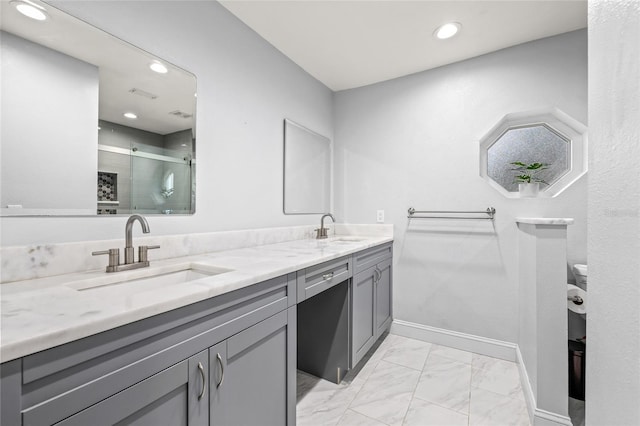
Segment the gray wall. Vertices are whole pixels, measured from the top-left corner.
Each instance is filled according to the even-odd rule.
[[[58,6],[88,22],[194,73],[197,77],[198,96],[197,117],[197,203],[195,216],[170,217],[160,216],[149,219],[152,235],[162,235],[315,223],[319,216],[285,216],[282,212],[282,140],[283,118],[289,118],[332,138],[332,92],[292,62],[214,1],[99,1],[52,1]],[[122,234],[125,219],[116,217],[58,218],[0,218],[3,246],[45,242],[49,243],[119,238]],[[95,191],[95,180],[92,176],[92,191]]]
[[[588,329],[586,387],[586,425],[640,425],[640,282],[640,174],[640,95],[640,4],[637,0],[612,2],[604,0],[591,0],[589,11],[589,118],[591,143],[590,156],[589,201],[589,226]]]
[[[19,204],[26,208],[95,210],[96,184],[98,95],[98,69],[92,65],[7,33],[1,32],[2,52],[2,108],[1,127],[2,153],[1,205],[4,209],[8,204]],[[69,182],[65,174],[72,168],[79,178]],[[34,123],[33,117],[43,117]],[[71,119],[75,125],[67,125]],[[17,232],[24,233],[24,228]]]
[[[585,176],[554,199],[506,199],[479,177],[479,139],[507,113],[555,106],[586,124],[587,118],[587,32],[583,30],[529,43],[436,69],[365,87],[336,93],[334,111],[336,214],[351,223],[375,222],[377,209],[385,210],[387,222],[395,225],[394,317],[400,320],[512,342],[518,342],[517,239],[515,216],[573,217],[577,220],[569,229],[569,263],[586,262],[586,212],[587,190]],[[411,205],[419,210],[483,210],[491,205],[497,209],[496,221],[466,221],[406,220],[407,210]]]

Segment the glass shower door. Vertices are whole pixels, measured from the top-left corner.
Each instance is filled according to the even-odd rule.
[[[193,161],[190,155],[180,151],[161,148],[137,143],[131,150],[131,206],[132,212],[151,214],[188,214],[193,212],[192,165]]]

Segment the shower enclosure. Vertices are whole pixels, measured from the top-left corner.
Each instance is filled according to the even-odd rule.
[[[112,123],[101,121],[99,130],[97,194],[97,214],[129,214],[133,213],[156,214],[192,214],[195,209],[195,173],[194,142],[191,129],[166,135],[160,135]]]

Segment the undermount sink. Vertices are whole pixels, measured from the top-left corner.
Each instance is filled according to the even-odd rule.
[[[346,243],[360,242],[365,240],[365,238],[351,237],[340,237],[333,240],[332,239],[333,242]]]
[[[143,289],[184,284],[192,282],[201,279],[232,271],[230,269],[220,268],[204,264],[182,264],[171,267],[163,267],[156,271],[143,270],[143,271],[138,270],[134,273],[121,276],[113,275],[91,279],[73,282],[66,285],[68,287],[80,291],[84,291],[121,286],[129,289],[133,287]]]

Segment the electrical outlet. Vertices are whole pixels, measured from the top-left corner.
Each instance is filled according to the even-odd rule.
[[[385,219],[384,218],[384,210],[377,210],[377,223],[384,223]]]

